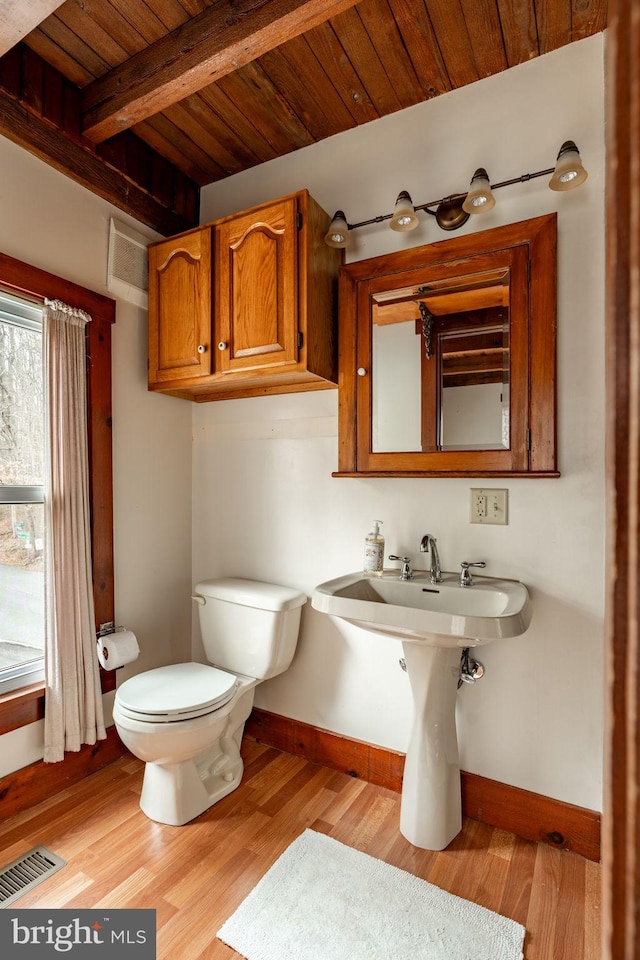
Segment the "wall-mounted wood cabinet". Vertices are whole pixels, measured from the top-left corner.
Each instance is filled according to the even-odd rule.
[[[161,389],[166,384],[206,377],[211,373],[211,368],[212,236],[211,227],[206,227],[149,246],[149,385],[154,389]]]
[[[200,402],[218,399],[329,388],[337,385],[337,276],[342,257],[341,251],[327,247],[323,240],[330,218],[304,190],[290,196],[214,222],[149,246],[149,389]]]

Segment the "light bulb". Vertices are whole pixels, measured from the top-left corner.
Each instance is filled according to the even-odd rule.
[[[349,234],[349,230],[344,211],[338,210],[335,214],[324,237],[325,243],[331,247],[338,248],[345,248],[349,245],[351,238]]]
[[[410,196],[407,191],[401,191],[397,198],[393,216],[390,222],[391,229],[400,232],[410,231],[416,228],[419,223],[419,219],[416,213]]]
[[[550,188],[557,191],[570,190],[586,181],[588,175],[583,166],[576,144],[572,141],[566,141],[562,146],[558,154],[556,166],[549,184]]]
[[[462,205],[463,210],[470,214],[477,214],[486,212],[494,207],[496,202],[492,192],[487,172],[484,168],[478,168],[475,172],[472,178],[469,191]]]

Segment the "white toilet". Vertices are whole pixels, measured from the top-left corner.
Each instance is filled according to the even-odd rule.
[[[194,600],[198,601],[202,639],[207,657],[214,667],[195,662],[159,667],[128,679],[117,689],[112,716],[121,739],[130,752],[146,763],[140,806],[149,819],[178,826],[187,823],[239,786],[243,770],[240,747],[244,726],[253,706],[255,686],[261,681],[280,674],[289,667],[297,645],[302,605],[306,602],[306,595],[292,588],[255,581],[228,578],[202,581],[196,585]]]

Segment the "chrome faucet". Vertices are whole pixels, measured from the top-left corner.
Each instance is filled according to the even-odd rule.
[[[429,551],[430,557],[430,579],[431,583],[440,583],[442,578],[439,555],[436,544],[436,538],[427,533],[421,540],[420,551],[425,553]]]

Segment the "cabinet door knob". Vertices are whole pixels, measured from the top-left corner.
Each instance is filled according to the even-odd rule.
[[[226,341],[219,341],[217,345],[219,351],[223,351],[227,349],[228,345]]]
[[[363,367],[358,367],[357,372],[358,376],[363,377],[367,375],[367,370]]]
[[[204,354],[205,353],[207,349],[206,345],[202,344],[199,344],[197,348],[197,352],[200,354]]]

